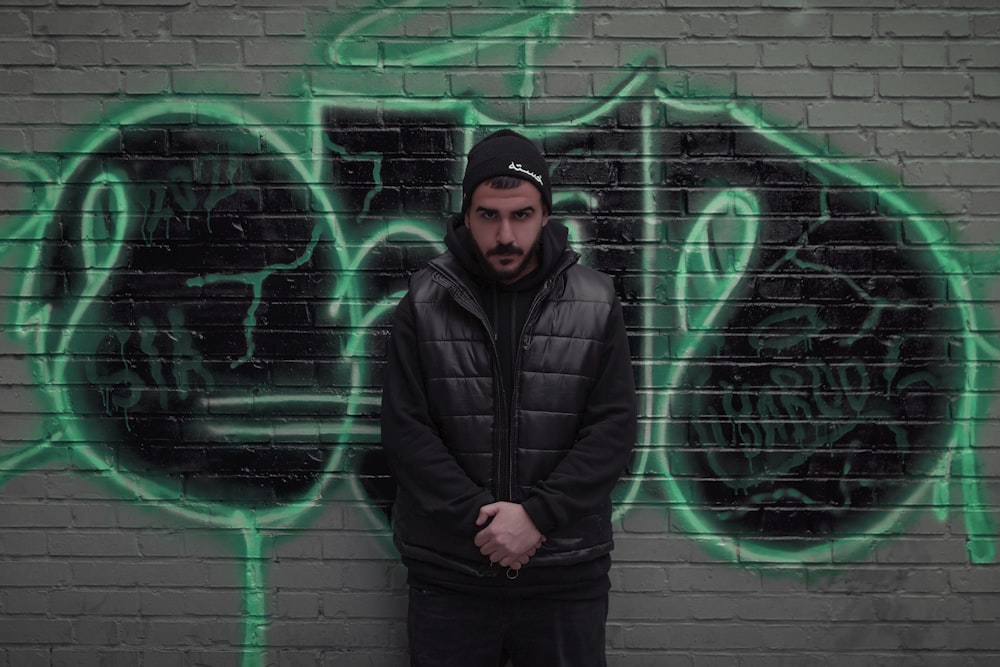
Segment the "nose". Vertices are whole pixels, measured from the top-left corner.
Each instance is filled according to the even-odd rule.
[[[509,219],[507,218],[503,218],[498,226],[497,235],[497,244],[508,244],[514,242],[513,228]]]

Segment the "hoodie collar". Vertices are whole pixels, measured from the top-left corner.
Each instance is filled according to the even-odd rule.
[[[501,290],[521,291],[539,285],[555,270],[564,254],[568,249],[568,229],[562,224],[551,219],[541,230],[541,254],[538,268],[512,284],[497,283],[487,276],[479,260],[478,249],[470,232],[464,223],[464,217],[460,214],[453,217],[448,227],[445,238],[446,247],[455,257],[464,270],[479,284],[493,286]]]

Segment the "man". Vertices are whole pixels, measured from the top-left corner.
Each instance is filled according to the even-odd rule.
[[[414,276],[395,313],[382,401],[382,444],[399,487],[393,511],[394,540],[408,569],[410,599],[408,632],[412,666],[499,666],[509,658],[515,666],[604,665],[612,529],[610,493],[625,466],[635,440],[635,390],[622,312],[610,277],[577,264],[579,256],[567,246],[567,228],[549,219],[552,198],[548,164],[530,140],[508,129],[483,138],[470,152],[463,182],[462,211],[446,230],[447,251]]]

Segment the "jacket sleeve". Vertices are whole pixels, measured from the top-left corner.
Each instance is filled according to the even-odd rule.
[[[436,426],[430,416],[418,348],[412,302],[408,294],[402,299],[395,312],[388,352],[386,376],[382,394],[381,421],[382,445],[391,470],[403,497],[411,504],[406,511],[439,519],[453,531],[473,533],[478,530],[475,523],[480,507],[495,501],[491,493],[471,480],[441,439]]]
[[[607,335],[598,373],[587,400],[585,413],[576,442],[548,477],[534,485],[522,506],[543,535],[569,525],[581,518],[596,511],[610,501],[610,495],[628,461],[636,441],[636,393],[627,337],[620,303],[616,297],[607,322]]]

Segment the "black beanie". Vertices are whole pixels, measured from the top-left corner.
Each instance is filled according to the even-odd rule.
[[[552,211],[551,181],[546,160],[532,141],[517,132],[508,129],[504,129],[493,133],[483,139],[470,150],[466,169],[462,184],[463,193],[462,212],[466,212],[470,203],[472,194],[479,184],[498,176],[512,176],[526,181],[538,188],[547,213]]]

